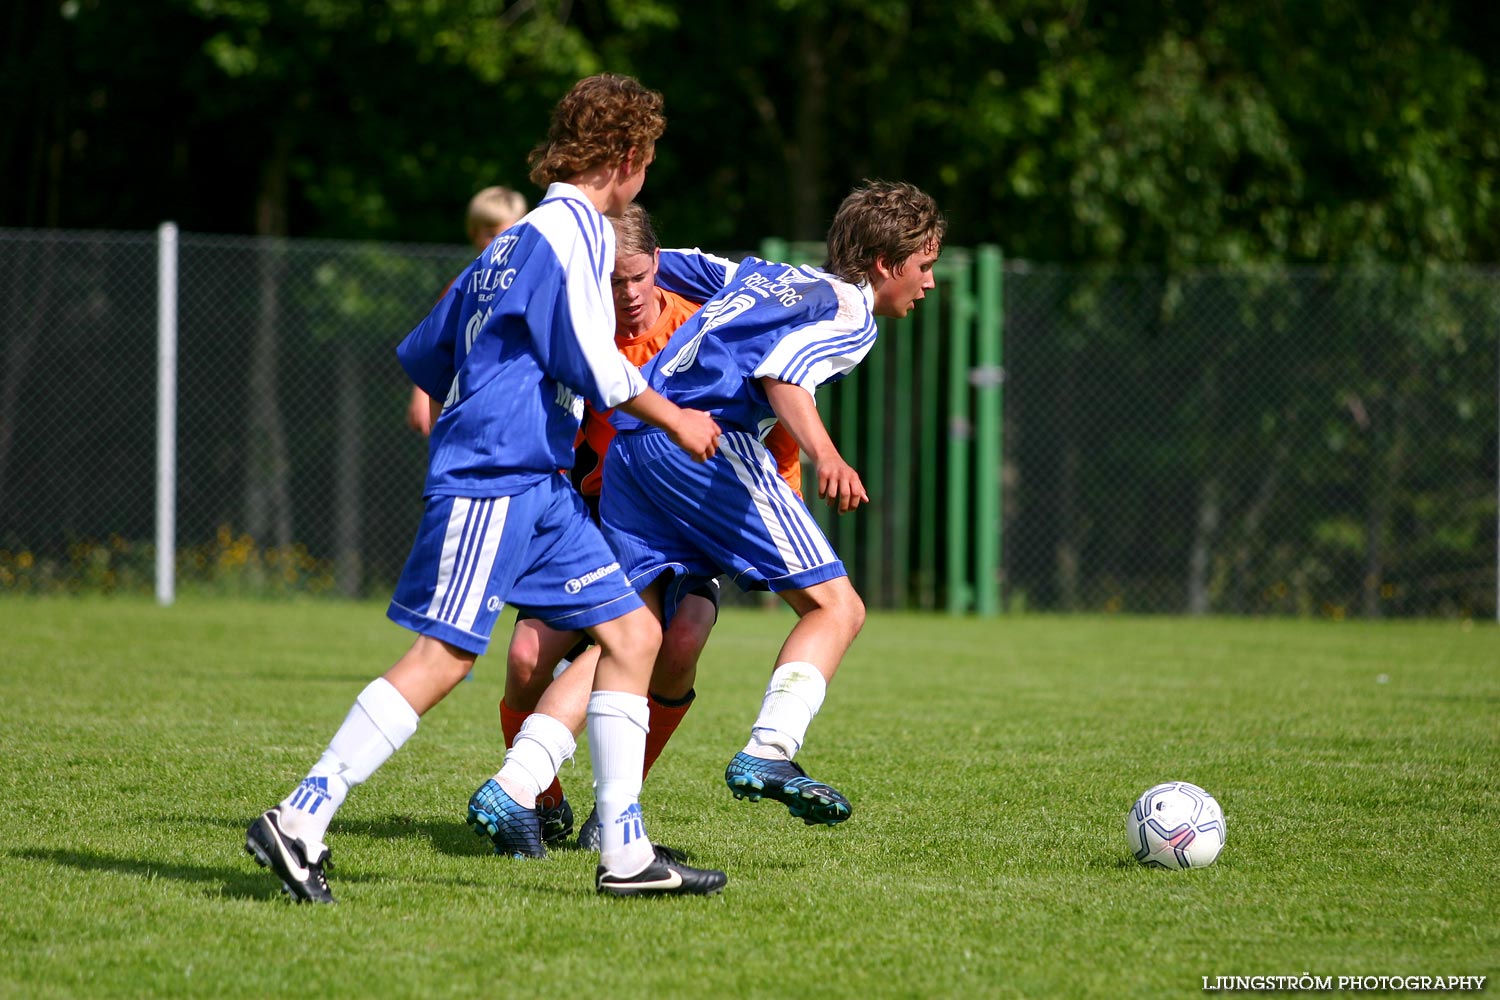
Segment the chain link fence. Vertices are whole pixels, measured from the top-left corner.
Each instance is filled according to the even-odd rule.
[[[1009,607],[1346,616],[1495,616],[1500,274],[1488,267],[1213,268],[1173,277],[1156,272],[1014,266],[1006,275],[1006,569]]]
[[[394,347],[472,255],[466,248],[221,238],[184,234],[178,238],[176,497],[176,571],[179,586],[229,593],[369,595],[388,591],[399,573],[420,512],[427,443],[403,421],[411,387],[394,359]],[[157,234],[0,232],[0,273],[5,273],[3,373],[0,377],[0,593],[152,589],[155,553],[157,357]]]
[[[869,417],[856,441],[836,440],[857,468],[874,460],[882,470],[858,529],[832,529],[872,606],[948,607],[941,545],[930,566],[916,567],[909,537],[965,529],[967,539],[998,535],[997,583],[1003,609],[1375,617],[1496,615],[1500,273],[1479,267],[1220,268],[1182,274],[1008,264],[1002,273],[1003,381],[952,376],[947,322],[894,324],[858,373],[820,392],[820,408]],[[410,390],[392,349],[471,256],[466,248],[178,236],[174,570],[180,591],[386,597],[402,565],[420,512],[426,441],[403,423]],[[0,230],[0,595],[153,590],[157,499],[158,234]],[[1003,395],[1001,461],[973,462],[972,428],[943,414],[997,382]],[[998,508],[998,533],[945,522],[942,492],[956,489],[1000,500],[963,506],[971,519]],[[950,480],[956,444],[971,449],[964,466],[999,480]],[[891,448],[933,449],[945,452],[934,464],[893,459]],[[898,352],[898,338],[945,338],[937,351]],[[907,507],[890,502],[904,490],[930,497]],[[942,394],[944,402],[898,400],[899,393]],[[941,287],[933,312],[957,308]],[[881,502],[906,512],[890,521]]]

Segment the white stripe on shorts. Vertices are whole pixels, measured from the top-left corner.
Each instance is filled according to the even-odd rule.
[[[836,561],[837,557],[804,504],[800,502],[779,474],[764,445],[753,435],[742,432],[726,432],[720,440],[720,452],[728,459],[738,478],[753,498],[761,520],[786,567],[789,575]]]
[[[433,599],[426,612],[428,616],[466,630],[471,630],[483,605],[484,595],[503,534],[510,498],[477,498],[455,497],[447,525]]]

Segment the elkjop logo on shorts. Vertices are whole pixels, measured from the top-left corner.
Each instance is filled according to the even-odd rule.
[[[565,585],[565,589],[569,595],[576,595],[586,586],[612,574],[620,569],[620,565],[617,561],[591,571],[579,577],[568,580]]]

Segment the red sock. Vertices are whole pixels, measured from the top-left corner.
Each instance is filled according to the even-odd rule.
[[[691,706],[696,693],[691,690],[683,699],[669,703],[661,701],[654,695],[648,695],[649,715],[649,730],[647,735],[643,767],[643,780],[649,772]]]
[[[514,710],[502,700],[499,706],[499,711],[506,747],[511,747],[524,722],[533,713]],[[538,805],[547,808],[555,807],[562,801],[563,793],[559,780],[555,776],[552,783],[545,789],[540,792],[537,798]]]

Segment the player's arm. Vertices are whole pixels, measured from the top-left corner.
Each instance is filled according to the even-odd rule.
[[[413,386],[406,417],[407,425],[425,436],[430,435],[434,417],[431,411],[431,399],[421,388]]]
[[[444,399],[456,375],[455,356],[459,328],[469,317],[464,314],[462,292],[449,290],[429,313],[399,344],[396,351],[399,362],[416,387],[434,399]],[[420,414],[413,419],[420,420]]]
[[[841,514],[850,511],[870,500],[858,473],[845,462],[830,438],[818,412],[812,395],[800,385],[764,375],[760,380],[768,401],[781,424],[815,465],[819,495]]]
[[[601,409],[617,408],[639,420],[665,430],[674,442],[697,461],[705,461],[716,453],[720,429],[709,413],[680,408],[647,386],[639,370],[619,353],[611,335],[599,336],[598,331],[612,331],[615,324],[612,295],[607,276],[602,283],[583,276],[596,274],[593,263],[601,253],[586,234],[572,229],[565,235],[570,257],[564,273],[572,278],[558,283],[559,300],[553,321],[545,331],[531,331],[541,367],[555,379],[579,392]]]
[[[738,268],[737,262],[695,249],[661,249],[658,255],[657,286],[700,303],[714,296],[732,280]]]
[[[618,408],[638,419],[664,430],[674,442],[697,461],[705,461],[716,453],[721,429],[707,412],[679,407],[649,387],[638,395],[619,403]]]

